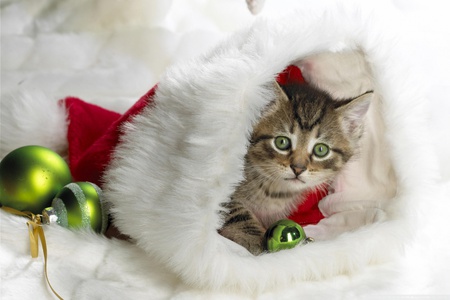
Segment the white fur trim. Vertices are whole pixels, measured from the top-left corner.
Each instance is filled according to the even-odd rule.
[[[401,29],[385,26],[384,18],[399,18],[396,14],[381,17],[370,10],[361,11],[355,2],[353,6],[330,5],[326,12],[315,15],[301,10],[284,19],[270,20],[260,19],[251,27],[238,33],[198,60],[181,63],[169,69],[159,84],[155,97],[155,107],[147,109],[129,124],[106,175],[105,197],[113,204],[116,221],[120,229],[134,238],[140,247],[163,262],[187,283],[201,287],[255,291],[267,290],[304,280],[319,279],[360,270],[371,264],[390,261],[400,256],[407,242],[413,239],[415,210],[433,187],[433,177],[436,173],[434,161],[422,153],[429,143],[422,121],[424,100],[411,73],[407,71],[410,64],[403,53],[396,51],[393,42],[403,44]],[[353,96],[369,87],[375,90],[376,98],[370,110],[363,150],[336,182],[336,193],[323,201],[322,208],[328,217],[316,226],[307,227],[307,233],[318,238],[319,242],[287,251],[254,257],[216,232],[221,223],[218,213],[220,203],[226,201],[242,176],[242,166],[249,133],[262,108],[270,101],[272,94],[266,87],[276,74],[293,62],[298,62],[308,78],[335,94]],[[311,56],[323,52],[346,52],[337,55]],[[330,79],[315,74],[334,74]],[[347,78],[355,69],[358,77]],[[342,81],[348,88],[340,89]],[[421,170],[420,176],[412,168]]]
[[[44,145],[49,148],[64,156],[66,155],[68,146],[67,137],[67,124],[65,111],[65,107],[57,103],[56,99],[47,95],[39,90],[34,90],[33,93],[22,92],[14,94],[3,95],[1,104],[0,119],[3,120],[0,124],[0,131],[2,135],[0,146],[0,159],[13,150],[24,145]]]

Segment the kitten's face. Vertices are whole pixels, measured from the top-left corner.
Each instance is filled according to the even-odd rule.
[[[341,169],[354,153],[357,142],[360,136],[360,126],[362,122],[362,118],[367,110],[369,101],[365,95],[351,101],[337,102],[330,98],[327,94],[307,86],[298,86],[286,87],[284,91],[276,85],[278,95],[276,100],[270,105],[254,129],[248,153],[246,159],[253,172],[258,173],[258,178],[267,183],[272,192],[294,192],[319,185],[332,179]]]

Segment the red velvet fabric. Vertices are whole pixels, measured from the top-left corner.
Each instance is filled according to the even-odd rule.
[[[305,81],[302,74],[300,69],[297,67],[293,65],[291,65],[286,68],[283,72],[279,73],[276,79],[279,84],[281,85],[285,85],[289,83],[305,83]]]
[[[155,86],[143,96],[123,115],[107,110],[103,108],[83,101],[77,98],[69,97],[64,100],[68,117],[69,125],[68,123],[69,165],[74,181],[88,181],[101,186],[102,175],[111,160],[111,156],[116,146],[120,140],[122,129],[121,125],[130,120],[151,102],[157,86]]]
[[[69,164],[73,177],[75,181],[90,181],[102,187],[102,175],[111,160],[113,152],[116,146],[120,141],[122,130],[122,124],[130,120],[153,101],[153,98],[157,85],[143,96],[123,115],[83,101],[77,98],[69,97],[63,100],[68,116],[68,132],[67,136],[69,145]],[[291,219],[302,225],[315,224],[319,222],[323,217],[318,208],[318,203],[325,194],[324,192],[315,191],[303,196],[304,200],[296,212],[292,213]],[[277,81],[282,85],[289,83],[305,83],[299,67],[290,66],[277,76]]]
[[[326,189],[317,189],[303,195],[304,198],[302,203],[298,206],[296,211],[292,212],[292,214],[288,218],[292,220],[303,226],[317,224],[320,220],[324,218],[324,217],[319,208],[318,204],[321,199],[327,195]]]

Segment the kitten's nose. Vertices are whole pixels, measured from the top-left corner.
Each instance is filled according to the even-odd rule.
[[[298,164],[291,164],[290,166],[295,175],[298,176],[305,171],[306,168],[302,165]]]

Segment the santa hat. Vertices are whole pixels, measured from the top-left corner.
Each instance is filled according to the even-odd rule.
[[[102,176],[109,164],[116,146],[120,141],[123,130],[123,125],[141,112],[146,106],[151,105],[157,86],[156,85],[144,95],[129,109],[122,115],[118,113],[84,101],[78,98],[72,97],[68,97],[63,100],[67,113],[69,122],[67,135],[69,148],[69,164],[73,177],[75,181],[90,181],[102,187]],[[326,192],[322,189],[317,189],[300,196],[304,199],[293,214],[289,218],[302,225],[316,224],[324,217],[318,207],[319,200],[324,197]],[[277,82],[282,85],[290,83],[306,83],[299,68],[292,64],[277,76]]]

